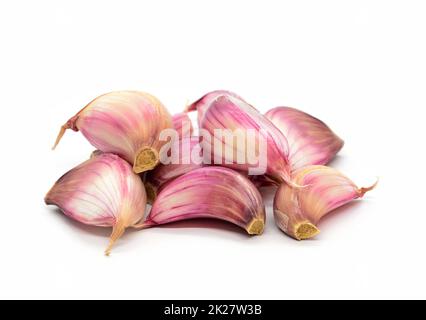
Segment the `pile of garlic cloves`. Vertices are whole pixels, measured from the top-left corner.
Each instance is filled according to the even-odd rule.
[[[53,148],[56,147],[67,130],[79,131],[96,149],[88,159],[59,178],[45,197],[45,203],[58,206],[66,216],[85,224],[113,228],[106,254],[108,256],[114,244],[128,228],[145,229],[187,219],[202,218],[220,219],[235,224],[251,235],[262,234],[265,223],[265,209],[259,189],[266,186],[275,186],[274,211],[275,224],[287,235],[298,240],[311,238],[319,233],[318,224],[321,218],[333,210],[361,197],[377,185],[359,188],[348,178],[333,168],[326,166],[342,148],[344,143],[324,122],[297,109],[286,107],[276,107],[263,114],[235,93],[223,90],[208,93],[188,106],[184,112],[172,115],[156,97],[147,93],[136,91],[116,91],[99,96],[68,120],[61,128]],[[260,164],[242,160],[252,159],[247,135],[243,135],[243,143],[235,143],[235,139],[217,138],[217,130],[230,130],[234,132],[254,132],[251,148],[259,154],[264,150],[266,161],[264,171],[260,174],[253,174],[253,166]],[[169,163],[163,161],[165,146],[169,153],[178,155],[176,161]],[[164,133],[174,129],[178,134],[176,139],[164,139]],[[204,161],[206,158],[220,160],[219,164]],[[189,113],[196,113],[196,117],[190,117]],[[149,211],[147,204],[152,204]]]

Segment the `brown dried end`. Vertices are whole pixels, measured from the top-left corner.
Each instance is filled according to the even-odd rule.
[[[155,168],[159,162],[159,156],[158,151],[150,147],[144,147],[140,149],[135,157],[133,168],[134,173],[141,173]]]
[[[253,235],[257,235],[262,233],[264,229],[264,222],[262,219],[254,218],[253,218],[251,222],[249,224],[247,230],[248,234]]]
[[[303,240],[311,238],[315,236],[320,233],[320,230],[313,224],[309,222],[303,222],[305,223],[301,223],[296,226],[295,227],[295,238],[298,240]]]

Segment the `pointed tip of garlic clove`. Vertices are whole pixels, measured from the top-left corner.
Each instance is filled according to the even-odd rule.
[[[295,226],[295,238],[298,240],[305,240],[314,237],[320,233],[320,230],[313,224],[309,222],[303,222]]]
[[[112,248],[117,240],[124,234],[126,227],[125,223],[121,220],[119,220],[113,227],[112,233],[110,237],[110,241],[108,246],[105,251],[105,255],[108,256],[110,255]]]
[[[66,123],[65,125],[62,125],[56,139],[54,144],[52,148],[52,150],[55,150],[57,146],[61,140],[65,133],[68,128],[69,130],[69,128]]]
[[[56,150],[55,149],[61,140],[64,135],[66,131],[66,130],[71,129],[74,131],[78,131],[78,129],[76,125],[76,123],[79,117],[80,112],[78,113],[67,121],[64,125],[62,125],[56,139],[54,144],[52,148],[52,150]]]
[[[143,172],[151,170],[155,168],[159,162],[159,156],[158,152],[154,148],[148,147],[144,147],[140,149],[135,157],[133,168],[134,173],[143,173]]]
[[[379,182],[379,178],[377,178],[375,183],[372,185],[368,187],[362,187],[358,189],[358,193],[360,198],[362,198],[365,194],[366,193],[374,189],[375,189]]]
[[[263,233],[264,229],[264,221],[261,219],[257,218],[253,218],[253,219],[249,224],[247,228],[247,233],[251,235],[259,235]]]

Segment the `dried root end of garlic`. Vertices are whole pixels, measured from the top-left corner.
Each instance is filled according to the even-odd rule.
[[[302,222],[304,223],[297,224],[295,227],[295,238],[298,240],[303,240],[308,239],[314,237],[320,233],[320,230],[313,224],[309,222]]]
[[[253,219],[249,224],[247,228],[247,233],[251,235],[259,235],[263,233],[264,229],[264,222],[262,219],[254,218]]]
[[[134,173],[142,173],[153,169],[158,165],[159,161],[159,156],[158,151],[151,147],[142,147],[137,153],[135,157],[133,168]]]

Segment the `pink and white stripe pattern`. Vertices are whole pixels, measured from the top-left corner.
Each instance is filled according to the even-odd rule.
[[[176,114],[172,116],[173,127],[177,132],[179,136],[179,138],[188,137],[192,135],[193,133],[193,127],[191,119],[189,117],[187,112],[182,112]]]
[[[85,224],[104,227],[113,227],[110,245],[107,250],[108,254],[112,245],[122,234],[126,228],[135,225],[144,217],[146,204],[146,193],[140,177],[132,171],[132,167],[125,161],[116,155],[107,153],[98,153],[90,159],[64,174],[54,185],[45,197],[46,204],[57,205],[66,216]]]
[[[275,125],[253,107],[242,100],[228,95],[218,95],[211,103],[206,110],[200,127],[209,133],[211,138],[203,139],[202,143],[204,154],[210,154],[213,158],[216,156],[214,147],[222,144],[222,154],[223,160],[221,165],[233,168],[242,171],[247,171],[251,168],[261,165],[265,166],[266,175],[279,182],[286,182],[292,184],[290,174],[291,170],[289,162],[289,151],[286,137],[280,131]],[[251,130],[255,132],[255,140],[252,144],[247,139],[244,145],[235,142],[235,138],[230,145],[227,140],[215,135],[215,129],[229,130],[233,131],[240,130],[247,132]],[[248,153],[254,151],[249,149],[252,148],[260,156],[266,156],[266,163],[263,164],[257,163],[253,165],[249,159]],[[266,146],[266,154],[261,154],[260,146],[261,140]],[[239,164],[237,160],[238,154],[242,154],[246,161]],[[231,152],[226,152],[227,149],[231,149]]]
[[[242,101],[244,101],[240,96],[233,92],[225,90],[216,90],[208,93],[201,97],[201,98],[194,102],[186,108],[186,112],[197,111],[198,122],[198,126],[202,125],[201,124],[202,118],[203,118],[206,111],[210,105],[217,97],[222,96],[234,97]]]
[[[171,116],[161,102],[153,96],[147,93],[135,91],[116,91],[99,96],[69,120],[62,127],[54,147],[58,144],[66,129],[71,129],[75,131],[80,131],[93,146],[102,151],[119,155],[130,163],[134,165],[139,152],[145,148],[149,148],[153,149],[158,153],[160,149],[166,142],[158,140],[160,133],[163,129],[172,128],[172,120]],[[135,168],[135,172],[142,172]]]
[[[260,234],[263,230],[265,219],[265,211],[261,195],[254,185],[244,176],[228,168],[211,166],[196,169],[177,178],[166,184],[159,193],[146,220],[141,226],[143,228],[155,226],[178,221],[196,218],[210,218],[228,221],[244,229],[250,234]]]
[[[149,201],[151,202],[155,199],[158,192],[161,187],[168,182],[182,175],[199,168],[203,167],[204,165],[202,161],[201,147],[198,140],[198,137],[188,137],[172,142],[170,149],[171,154],[175,153],[179,156],[172,163],[166,164],[160,164],[153,170],[146,173],[144,184],[147,190]],[[201,161],[194,161],[198,158]],[[192,156],[197,153],[197,157]]]
[[[277,126],[286,138],[289,146],[289,159],[293,171],[308,165],[324,165],[334,158],[343,146],[344,142],[322,121],[306,113],[296,109],[287,107],[278,107],[270,110],[265,114],[267,118]]]

